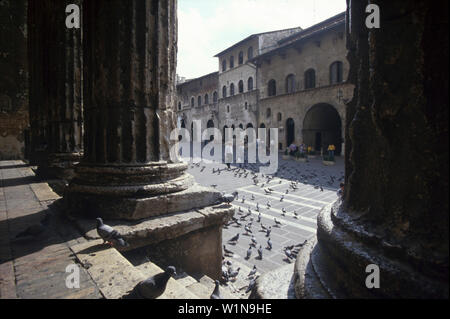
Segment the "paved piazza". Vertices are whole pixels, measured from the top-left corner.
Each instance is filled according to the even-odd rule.
[[[292,160],[283,160],[280,154],[279,163],[279,169],[275,174],[266,176],[260,173],[256,164],[247,164],[246,168],[240,168],[234,164],[229,171],[224,163],[209,163],[189,164],[189,173],[193,175],[198,183],[205,186],[217,185],[215,189],[228,193],[238,190],[239,196],[233,203],[236,208],[235,216],[242,226],[233,223],[223,229],[223,244],[234,253],[231,259],[236,264],[240,263],[250,268],[256,265],[258,272],[261,274],[287,264],[286,258],[283,251],[283,247],[300,243],[314,235],[316,231],[316,219],[319,212],[323,207],[337,199],[337,191],[340,183],[344,178],[344,158],[337,157],[335,166],[325,166],[320,159],[311,159],[306,164]],[[251,229],[257,241],[257,248],[252,248],[252,254],[249,260],[245,259],[251,240],[251,234],[247,236],[244,227],[250,222],[253,217]],[[270,237],[273,246],[272,250],[268,250],[266,233],[261,230],[261,223],[266,226],[272,226]],[[229,239],[239,233],[240,237],[236,245],[228,244]],[[261,244],[263,248],[263,258],[259,261],[257,250]],[[254,185],[253,172],[257,173],[258,184]],[[292,181],[297,181],[297,190],[293,189],[290,185]],[[258,218],[257,205],[261,214],[261,222],[256,222]],[[274,218],[281,222],[281,226],[275,227]],[[244,220],[240,219],[248,213],[250,208],[251,214]],[[270,194],[265,193],[268,188],[273,189]],[[294,211],[298,214],[298,218],[294,218]],[[271,207],[266,206],[269,200]],[[283,207],[286,212],[283,217]],[[269,176],[271,180],[267,182]]]

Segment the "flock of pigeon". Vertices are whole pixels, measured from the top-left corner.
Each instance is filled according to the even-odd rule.
[[[263,260],[264,249],[271,251],[273,246],[270,235],[273,227],[279,227],[283,224],[274,216],[273,225],[264,225],[261,220],[260,204],[256,202],[256,209],[258,213],[256,221],[249,206],[247,213],[239,206],[236,216],[223,226],[227,228],[233,224],[244,229],[243,235],[250,237],[249,246],[244,259],[251,260],[254,248],[257,254],[256,259]],[[289,168],[281,166],[279,171],[273,175],[256,174],[258,164],[247,164],[246,167],[238,167],[231,169],[212,168],[212,173],[220,175],[223,170],[231,171],[236,178],[252,178],[254,185],[262,188],[267,195],[273,194],[274,190],[267,186],[275,177],[285,177],[289,176],[291,181],[284,194],[295,192],[298,188],[298,183],[308,184],[315,178],[314,188],[323,190],[323,186],[319,184],[320,180],[316,172],[307,170],[301,171],[296,168]],[[163,294],[170,277],[176,275],[176,267],[170,266],[163,272],[148,278],[137,284],[127,297],[132,298],[154,299]],[[97,218],[97,232],[104,242],[112,245],[125,246],[129,245],[120,234],[110,226],[103,223],[102,218]],[[232,261],[224,259],[227,257],[233,257],[235,252],[223,245],[224,258],[222,269],[222,283],[234,282],[240,274],[240,267],[234,269]],[[307,240],[302,243],[282,247],[286,262],[290,263],[296,258],[300,248],[306,244]],[[256,264],[246,277],[250,281],[247,286],[246,293],[250,292],[254,287],[258,277]],[[229,204],[238,199],[239,193],[236,191],[230,194],[222,194],[221,202]],[[220,288],[220,282],[216,279],[214,290],[211,294],[210,299],[221,299]],[[265,246],[257,241],[254,232],[264,232],[267,239]],[[236,245],[240,239],[240,233],[238,233],[227,241],[229,245]],[[337,180],[343,180],[343,175],[339,178],[331,174],[327,183],[330,187]],[[292,213],[292,217],[298,219],[299,217],[295,209]],[[281,216],[286,217],[287,211],[283,207]],[[269,199],[266,204],[267,208],[271,208],[272,204]],[[280,195],[280,203],[284,200],[285,195]],[[200,168],[200,173],[204,172],[206,165]],[[243,204],[247,199],[243,196],[240,199]],[[259,231],[252,228],[259,223]],[[252,194],[249,200],[254,201],[256,197]],[[192,165],[200,167],[200,162]],[[210,186],[216,188],[216,183]]]

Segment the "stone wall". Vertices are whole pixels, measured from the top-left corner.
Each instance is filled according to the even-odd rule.
[[[0,2],[0,37],[0,91],[0,160],[24,158],[25,152],[25,138],[23,130],[28,127],[28,78],[27,55],[27,29],[26,24],[27,0],[4,0]]]
[[[304,142],[308,144],[313,144],[314,137],[309,137],[305,141],[303,132],[305,116],[312,107],[319,104],[326,104],[332,106],[340,116],[341,137],[344,138],[345,118],[346,109],[345,102],[351,99],[353,92],[353,86],[344,82],[336,84],[330,84],[330,65],[336,61],[342,61],[343,81],[348,77],[349,64],[346,58],[346,51],[343,23],[340,27],[310,38],[299,46],[278,50],[261,58],[259,64],[257,82],[260,94],[260,99],[258,105],[259,111],[258,126],[263,124],[267,127],[279,127],[279,143],[282,148],[287,147],[286,120],[291,117],[294,122],[294,143],[298,144]],[[315,69],[316,88],[305,90],[304,72],[311,68]],[[286,93],[286,79],[291,73],[295,78],[293,93]],[[272,79],[276,81],[276,96],[268,96],[268,82]],[[324,134],[323,143],[334,142]],[[344,148],[344,144],[336,146],[340,150]],[[270,107],[270,117],[266,110]]]

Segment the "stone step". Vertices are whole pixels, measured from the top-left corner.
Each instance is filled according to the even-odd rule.
[[[251,293],[250,299],[296,299],[295,293],[294,282],[294,263],[291,263],[266,273],[260,276],[256,281],[255,287]]]
[[[162,269],[152,263],[147,264],[145,268],[140,269],[135,267],[115,249],[102,244],[102,240],[94,240],[72,246],[71,248],[80,264],[84,266],[104,297],[108,299],[117,299],[124,296],[135,287],[136,284],[152,275],[162,272]],[[200,299],[195,295],[174,279],[172,278],[168,281],[166,291],[157,299]]]
[[[179,272],[174,278],[176,282],[184,287],[189,291],[196,296],[201,299],[210,299],[210,296],[214,290],[215,286],[215,281],[208,276],[204,275],[198,280],[184,272]],[[155,274],[155,267],[160,268],[154,264],[150,261],[138,265],[139,266],[134,266],[139,270],[146,276],[151,276]],[[239,298],[229,291],[226,286],[221,286],[220,291],[223,299],[236,299]]]

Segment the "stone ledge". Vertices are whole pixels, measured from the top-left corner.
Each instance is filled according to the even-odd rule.
[[[234,208],[230,205],[222,205],[212,206],[200,209],[168,214],[156,217],[149,218],[138,222],[133,222],[117,220],[110,220],[106,219],[103,221],[118,231],[131,246],[120,250],[130,250],[170,239],[174,239],[191,232],[215,225],[219,226],[227,222],[234,213]],[[78,219],[72,218],[87,239],[99,239],[96,229],[96,220]]]
[[[294,284],[295,294],[298,299],[328,299],[332,297],[328,293],[323,287],[318,277],[317,276],[310,260],[311,253],[317,243],[316,237],[312,237],[300,250],[297,257],[294,267]]]
[[[294,288],[294,262],[266,273],[258,278],[249,299],[296,299]]]
[[[221,193],[210,188],[196,184],[183,191],[156,196],[152,196],[141,198],[135,198],[103,196],[96,196],[79,193],[71,193],[66,203],[71,207],[70,212],[74,215],[80,215],[92,218],[101,217],[105,219],[121,219],[135,221],[176,212],[194,209],[212,205],[218,202],[221,196]]]

